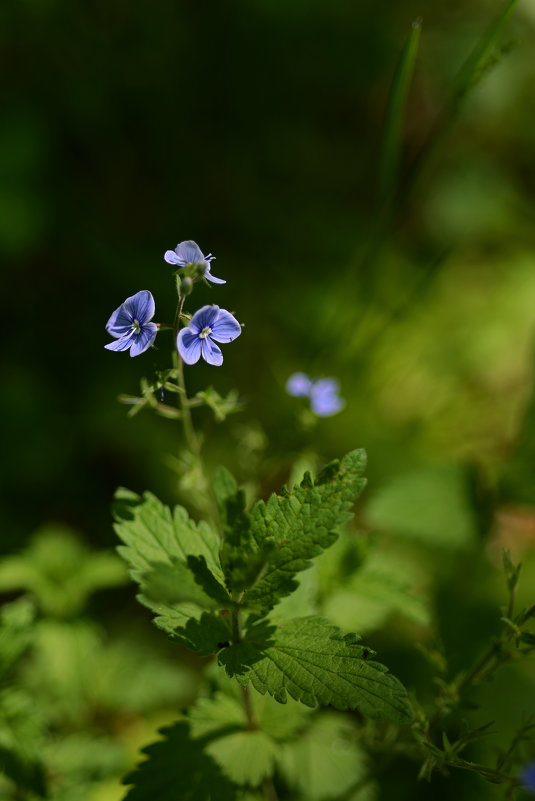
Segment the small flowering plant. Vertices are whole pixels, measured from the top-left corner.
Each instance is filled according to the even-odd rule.
[[[464,758],[464,750],[487,730],[456,726],[449,715],[460,710],[470,686],[491,678],[501,665],[535,650],[535,636],[525,625],[535,614],[535,605],[515,613],[515,595],[520,567],[507,556],[503,560],[510,600],[501,632],[473,665],[447,682],[440,677],[434,702],[419,703],[353,631],[345,632],[322,615],[322,587],[315,597],[310,588],[321,578],[321,571],[309,571],[309,584],[302,574],[340,539],[340,550],[326,571],[347,583],[353,566],[363,561],[359,543],[344,530],[352,516],[351,509],[364,488],[365,452],[358,448],[324,466],[314,477],[307,471],[301,481],[264,500],[248,502],[244,491],[224,466],[209,473],[194,424],[195,407],[206,405],[219,422],[239,408],[235,393],[222,399],[212,387],[188,397],[184,369],[204,361],[215,368],[223,365],[222,346],[239,338],[243,326],[230,311],[209,303],[189,312],[186,307],[197,284],[224,284],[210,273],[211,254],[206,255],[189,239],[164,255],[165,261],[175,267],[176,307],[173,324],[154,323],[155,301],[149,289],[128,297],[112,314],[105,328],[112,339],[105,348],[138,356],[148,352],[157,338],[170,334],[170,360],[151,380],[141,379],[141,396],[121,398],[130,406],[130,416],[147,407],[182,425],[184,448],[180,455],[180,484],[196,514],[192,519],[184,506],[167,507],[154,494],[117,490],[114,507],[115,529],[122,544],[119,549],[140,589],[140,602],[154,613],[156,625],[174,642],[212,661],[202,694],[178,721],[160,732],[164,737],[146,749],[147,759],[124,780],[130,786],[125,801],[149,801],[153,798],[190,798],[195,801],[272,801],[290,797],[296,801],[358,801],[376,787],[365,748],[418,760],[422,779],[455,768],[473,771],[491,782],[504,784],[510,800],[521,787],[532,793],[535,783],[533,763],[518,760],[518,749],[535,731],[532,718],[516,733],[511,747],[492,765],[481,765]],[[330,417],[346,406],[336,378],[314,378],[298,371],[288,378],[286,389],[291,396],[308,399],[313,416]],[[332,764],[335,741],[349,758],[342,771]],[[375,579],[369,575],[372,598],[381,596],[382,570]],[[316,787],[318,776],[329,770],[330,794]],[[315,766],[311,769],[308,748],[313,748]],[[386,584],[386,598],[396,592]],[[321,750],[315,743],[330,744]]]
[[[230,343],[241,334],[241,325],[232,314],[216,305],[205,305],[192,315],[186,313],[184,307],[186,299],[192,293],[194,285],[202,281],[217,284],[226,284],[225,280],[211,276],[210,263],[215,257],[211,254],[205,256],[194,241],[186,240],[164,254],[165,261],[179,268],[174,272],[178,299],[173,325],[152,323],[155,312],[155,302],[151,291],[142,290],[127,299],[114,311],[106,325],[106,331],[116,340],[105,345],[106,349],[119,352],[129,350],[131,356],[140,356],[154,345],[158,331],[172,330],[174,342],[171,368],[158,371],[154,383],[141,379],[141,396],[121,396],[120,400],[130,406],[130,416],[145,408],[152,408],[163,417],[183,420],[189,448],[198,455],[199,446],[191,421],[191,408],[203,404],[211,408],[217,420],[222,420],[240,407],[234,394],[222,399],[214,390],[200,392],[193,398],[187,399],[184,380],[183,365],[195,365],[201,358],[212,366],[222,366],[223,355],[217,343]],[[175,408],[163,402],[165,392],[178,396],[178,404]]]

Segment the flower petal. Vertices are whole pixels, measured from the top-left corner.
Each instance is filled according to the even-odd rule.
[[[167,250],[164,255],[164,260],[171,264],[177,265],[184,266],[182,260],[179,259],[175,252],[171,250]]]
[[[214,366],[220,366],[223,362],[223,356],[220,348],[207,337],[201,341],[202,343],[202,356],[206,362]]]
[[[204,277],[207,281],[217,284],[225,284],[226,282],[227,281],[216,277],[211,274],[209,266],[208,266],[205,272]]]
[[[126,350],[132,346],[133,340],[131,334],[129,334],[120,338],[113,342],[109,343],[104,346],[106,349],[114,351],[122,351]]]
[[[132,336],[133,342],[130,352],[130,356],[133,357],[139,355],[147,350],[153,343],[156,337],[158,330],[156,324],[148,322],[142,327],[139,333]]]
[[[328,378],[321,379],[313,383],[310,393],[312,411],[318,416],[324,417],[333,415],[340,411],[345,405],[345,401],[338,396],[339,386],[339,382],[335,379]]]
[[[208,327],[212,328],[212,327],[218,316],[220,311],[219,306],[215,305],[205,305],[195,312],[190,322],[188,327],[197,333],[201,333],[204,328]]]
[[[241,326],[234,316],[224,309],[220,309],[217,319],[211,324],[212,333],[210,335],[213,340],[223,343],[232,341],[241,334]]]
[[[312,386],[312,382],[308,376],[301,371],[290,376],[286,384],[286,389],[287,393],[294,397],[308,397]]]
[[[119,338],[126,334],[132,327],[133,320],[125,307],[124,303],[114,311],[110,317],[106,325],[106,329],[110,335]]]
[[[193,240],[187,240],[178,244],[174,251],[179,261],[175,263],[182,263],[182,265],[189,263],[197,263],[204,260],[203,254],[198,245]]]
[[[177,339],[177,348],[180,356],[185,363],[191,365],[196,363],[199,359],[201,355],[201,344],[202,340],[198,337],[198,332],[192,331],[188,327],[182,329],[179,333]]]
[[[155,311],[155,304],[154,299],[150,291],[146,290],[142,290],[127,299],[123,305],[128,313],[132,315],[132,320],[137,320],[142,328],[154,315]]]

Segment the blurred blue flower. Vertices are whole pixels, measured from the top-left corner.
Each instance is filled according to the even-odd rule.
[[[212,276],[210,270],[210,263],[215,257],[210,254],[204,256],[198,245],[193,240],[187,240],[178,244],[174,251],[170,250],[166,251],[164,255],[165,262],[181,267],[185,267],[189,265],[204,265],[203,277],[208,281],[218,284],[223,284],[227,281]]]
[[[196,311],[188,326],[180,331],[177,337],[177,349],[183,361],[189,365],[195,364],[201,357],[211,365],[220,366],[224,360],[220,349],[214,342],[224,343],[232,341],[241,334],[241,326],[232,314],[216,305],[207,305]]]
[[[524,766],[521,776],[522,787],[526,790],[530,792],[535,794],[535,761],[532,761]]]
[[[309,397],[310,391],[312,387],[312,381],[306,374],[299,372],[292,375],[288,380],[286,386],[286,391],[291,395],[295,397]]]
[[[339,396],[340,386],[338,381],[334,378],[310,379],[305,373],[294,373],[288,380],[286,386],[286,391],[291,395],[295,397],[309,397],[313,413],[320,417],[325,417],[334,415],[343,409],[345,405],[345,401]]]
[[[104,346],[107,350],[124,351],[130,349],[130,356],[134,357],[146,351],[154,342],[158,329],[155,323],[150,322],[155,312],[155,304],[151,291],[143,290],[127,298],[123,304],[114,311],[106,325],[106,331],[117,340]]]

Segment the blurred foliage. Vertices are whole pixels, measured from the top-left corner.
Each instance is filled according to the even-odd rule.
[[[163,347],[134,361],[105,351],[104,322],[125,296],[147,286],[155,294],[158,320],[169,323],[175,299],[163,251],[190,236],[214,253],[227,285],[201,297],[234,310],[245,329],[219,373],[205,366],[186,371],[193,393],[213,384],[212,400],[237,390],[245,408],[221,425],[199,409],[209,465],[227,464],[250,492],[265,496],[285,480],[358,445],[370,455],[369,485],[354,529],[303,580],[295,604],[316,606],[342,625],[374,634],[374,646],[407,684],[432,694],[433,670],[445,676],[477,656],[495,630],[504,581],[498,568],[502,546],[524,561],[517,603],[528,605],[535,582],[534,242],[535,136],[532,59],[535,1],[522,0],[485,58],[477,78],[424,161],[419,154],[454,99],[460,68],[498,10],[494,0],[371,3],[266,0],[189,2],[6,0],[0,5],[3,113],[0,125],[0,242],[9,346],[3,348],[1,411],[3,421],[0,590],[8,602],[21,590],[32,596],[5,607],[0,636],[2,710],[0,752],[5,773],[38,793],[46,776],[54,801],[114,801],[123,795],[116,778],[133,763],[135,750],[194,697],[199,668],[153,641],[146,616],[136,608],[122,568],[109,550],[115,543],[107,509],[117,483],[189,503],[176,424],[143,411],[132,420],[115,398],[138,391],[140,376],[168,370]],[[415,18],[424,17],[406,86],[394,172],[406,192],[386,226],[378,204],[380,165],[390,87]],[[513,661],[491,685],[478,688],[478,698],[503,731],[472,747],[479,761],[505,747],[519,726],[518,712],[534,694],[532,669]],[[347,407],[335,418],[315,422],[283,391],[287,377],[297,370],[339,378]],[[386,765],[378,752],[379,798],[427,798],[430,789],[414,783],[414,765]],[[468,776],[433,779],[433,798],[473,799],[481,789]],[[284,761],[289,788],[297,786],[301,752]],[[21,763],[9,759],[21,738],[27,751]],[[9,800],[13,785],[6,779],[0,793]],[[485,798],[500,797],[485,785]]]

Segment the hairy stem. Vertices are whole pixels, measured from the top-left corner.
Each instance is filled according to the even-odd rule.
[[[201,451],[201,444],[194,427],[191,412],[191,402],[187,395],[184,376],[184,363],[177,350],[177,338],[180,326],[180,321],[184,318],[183,311],[185,296],[180,294],[180,283],[177,277],[178,302],[173,323],[173,335],[174,339],[173,352],[173,364],[176,370],[178,389],[178,402],[186,443],[199,468],[202,479],[202,491],[207,501],[207,507],[217,526],[219,522],[219,514],[217,504],[209,483]]]

